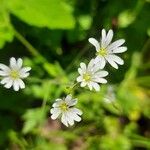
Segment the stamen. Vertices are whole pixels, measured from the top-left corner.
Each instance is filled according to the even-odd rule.
[[[68,105],[64,102],[59,106],[62,111],[67,111],[68,109]]]
[[[105,48],[101,48],[97,53],[97,55],[104,56],[108,55],[107,54],[107,50]]]
[[[87,73],[86,72],[83,76],[83,78],[85,81],[89,81],[91,78],[91,76]]]
[[[11,76],[14,80],[15,79],[19,78],[19,72],[15,70],[12,70],[10,73],[10,78]]]

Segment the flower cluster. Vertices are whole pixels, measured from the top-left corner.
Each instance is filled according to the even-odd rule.
[[[89,38],[89,40],[88,40],[91,44],[95,46],[96,52],[96,57],[91,59],[87,66],[84,62],[81,62],[79,67],[78,70],[79,75],[76,80],[80,84],[81,88],[86,86],[91,90],[100,91],[100,84],[105,84],[108,82],[107,81],[104,77],[108,76],[108,71],[103,70],[107,62],[113,67],[118,70],[118,65],[122,65],[125,63],[124,62],[121,58],[116,55],[116,53],[122,53],[126,51],[128,47],[122,46],[126,40],[122,39],[121,39],[111,43],[113,36],[113,31],[109,30],[107,34],[105,29],[103,29],[101,33],[101,39],[99,43],[95,38]],[[62,114],[61,118],[61,122],[68,127],[69,124],[70,126],[74,124],[74,121],[78,121],[78,123],[81,119],[78,115],[82,115],[82,111],[76,108],[71,108],[76,105],[77,101],[76,99],[72,99],[72,95],[68,95],[66,98],[62,99],[56,99],[56,101],[52,106],[54,107],[50,110],[51,116],[51,118],[54,119],[58,118],[59,115]]]
[[[100,91],[100,84],[106,84],[107,82],[108,81],[104,78],[108,75],[108,71],[103,70],[107,62],[113,67],[118,70],[118,65],[123,65],[124,61],[119,57],[115,54],[125,52],[128,48],[124,46],[121,46],[125,43],[125,39],[120,39],[114,42],[112,42],[113,35],[113,31],[109,30],[107,34],[105,29],[103,29],[101,33],[101,38],[99,43],[95,38],[89,38],[89,42],[94,46],[96,50],[96,54],[94,58],[91,59],[87,65],[83,62],[80,63],[80,67],[78,69],[79,76],[76,79],[77,83],[80,83],[81,88],[82,87],[86,87],[86,86],[91,90]],[[29,67],[22,67],[24,61],[20,58],[16,60],[13,56],[11,59],[10,57],[10,65],[8,66],[5,65],[0,63],[0,75],[2,79],[0,83],[4,85],[4,87],[8,89],[12,87],[15,91],[19,91],[19,89],[24,89],[25,85],[22,79],[23,79],[29,76],[29,71],[32,69]],[[80,122],[81,120],[82,111],[74,107],[76,105],[78,100],[73,98],[71,94],[70,94],[65,97],[66,98],[60,99],[56,99],[50,111],[51,115],[51,118],[54,120],[61,116],[61,121],[64,125],[68,127],[70,124],[70,126],[74,125],[74,121]],[[114,95],[111,94],[111,98],[112,97],[115,99]],[[108,95],[109,95],[113,92],[109,92]]]

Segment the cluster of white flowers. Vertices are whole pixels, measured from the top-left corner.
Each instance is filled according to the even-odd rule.
[[[88,66],[87,67],[85,63],[80,63],[80,67],[78,70],[78,71],[80,75],[81,76],[77,77],[77,82],[81,82],[81,87],[83,87],[88,86],[91,91],[93,88],[97,91],[101,90],[100,89],[100,87],[98,83],[102,83],[103,84],[107,83],[107,80],[102,77],[106,77],[108,74],[108,72],[100,69],[102,69],[105,67],[106,63],[107,60],[113,68],[119,69],[117,64],[123,65],[124,63],[124,61],[114,53],[121,53],[126,51],[127,49],[128,48],[124,46],[120,46],[126,41],[123,39],[121,39],[111,43],[113,36],[113,31],[111,30],[110,29],[106,35],[106,33],[105,29],[103,29],[101,35],[102,33],[102,39],[101,37],[100,43],[94,38],[89,38],[89,42],[95,46],[96,50],[96,57],[89,62]]]
[[[113,31],[109,30],[107,34],[104,28],[101,33],[101,38],[99,43],[95,38],[89,38],[89,40],[88,40],[91,44],[95,46],[96,50],[96,57],[92,58],[87,66],[84,62],[80,63],[80,67],[78,69],[79,75],[76,80],[80,84],[81,88],[86,86],[91,90],[100,91],[100,84],[106,84],[107,82],[108,81],[104,78],[108,75],[107,71],[103,70],[107,62],[113,67],[117,69],[118,69],[118,65],[123,65],[124,61],[119,57],[114,54],[118,53],[122,53],[126,51],[128,47],[122,46],[126,40],[122,39],[121,39],[111,43],[113,36]],[[11,59],[10,57],[10,65],[8,66],[5,65],[0,63],[0,75],[2,79],[0,83],[4,85],[5,88],[9,88],[14,87],[12,88],[16,91],[20,91],[18,90],[21,89],[25,88],[25,83],[21,80],[29,76],[29,71],[32,69],[29,67],[22,67],[23,62],[21,58],[17,59],[16,60],[13,56]],[[50,110],[51,116],[51,118],[54,120],[58,118],[61,114],[61,122],[68,127],[70,124],[70,126],[74,125],[75,120],[76,121],[78,122],[82,120],[81,119],[82,111],[74,107],[77,103],[77,99],[73,99],[71,94],[70,96],[70,94],[65,97],[67,98],[60,99],[56,99],[54,104],[51,106],[54,107]]]
[[[91,90],[100,91],[100,82],[101,84],[105,84],[108,82],[107,81],[104,77],[108,76],[108,71],[102,70],[105,66],[107,61],[112,67],[118,69],[118,65],[122,65],[125,63],[124,62],[121,58],[114,54],[118,53],[122,53],[126,51],[128,47],[122,46],[126,40],[122,39],[121,39],[111,43],[113,36],[113,31],[109,30],[107,34],[105,29],[103,29],[101,35],[101,39],[99,43],[95,38],[89,38],[89,42],[96,47],[96,57],[91,59],[88,65],[87,66],[84,62],[80,63],[80,67],[78,69],[79,75],[76,80],[79,82],[81,87],[83,87],[87,86]],[[70,126],[74,124],[74,121],[81,121],[81,119],[78,115],[82,115],[82,111],[76,108],[72,108],[72,106],[76,105],[77,101],[76,99],[72,99],[72,95],[68,95],[65,99],[56,99],[56,102],[52,105],[53,107],[50,112],[51,114],[51,118],[54,119],[58,118],[58,116],[62,113],[61,122],[68,127],[68,123]]]

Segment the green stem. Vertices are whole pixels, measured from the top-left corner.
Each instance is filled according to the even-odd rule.
[[[133,145],[135,145],[141,147],[150,148],[150,141],[149,143],[150,139],[148,137],[144,137],[136,134],[131,134],[129,137]]]
[[[48,61],[46,61],[48,60],[44,58],[46,57],[44,57],[39,53],[37,49],[32,46],[20,33],[13,28],[14,33],[16,38],[24,45],[31,54],[33,56],[40,60],[43,64],[43,67],[46,72],[51,76],[50,72],[49,74],[49,69],[47,69],[52,67],[50,66]],[[45,67],[45,63],[46,65],[48,67]]]
[[[46,62],[47,61],[38,51],[38,50],[33,47],[20,33],[14,29],[13,28],[14,32],[14,33],[16,37],[28,50],[31,54],[32,55],[41,59],[41,61]]]
[[[44,112],[48,98],[49,94],[49,90],[51,83],[52,82],[46,82],[44,88],[45,93],[44,96],[43,101],[41,107],[43,112]]]
[[[66,93],[71,94],[73,90],[74,88],[75,90],[76,85],[77,87],[78,82],[74,83],[71,87],[71,85],[66,87],[68,90],[68,92]]]
[[[150,45],[150,38],[148,38],[143,47],[141,51],[142,52],[142,56],[144,56],[149,49]],[[143,67],[143,66],[142,65],[142,67]]]
[[[150,148],[150,146],[149,141],[144,141],[136,139],[132,139],[134,140],[131,140],[132,144],[139,147]]]
[[[120,106],[119,108],[120,104],[119,106],[117,105],[112,101],[111,102],[113,107],[119,111],[121,116],[123,114],[124,114],[123,110]]]
[[[73,89],[77,86],[78,82],[74,83],[76,84],[73,84],[71,88]]]
[[[28,79],[27,80],[32,83],[37,83],[50,82],[52,84],[58,85],[62,85],[62,84],[66,86],[69,84],[66,82],[61,82],[58,78],[52,79],[41,79],[34,77],[28,77]]]

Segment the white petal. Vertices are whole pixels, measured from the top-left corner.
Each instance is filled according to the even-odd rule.
[[[69,117],[67,119],[68,123],[70,126],[74,125],[74,121],[73,118]]]
[[[92,70],[92,73],[94,73],[101,69],[101,67],[99,63],[98,63],[96,64],[95,64],[91,70]]]
[[[64,102],[63,101],[62,99],[56,99],[55,101],[57,102],[53,103],[52,107],[59,107],[60,103]]]
[[[104,83],[103,84],[107,83],[107,80],[103,78],[97,78],[93,81],[100,83]]]
[[[79,115],[82,115],[84,113],[82,111],[76,108],[71,108],[71,110],[75,113]]]
[[[106,71],[100,71],[94,74],[96,75],[94,76],[99,77],[104,77],[108,75],[108,72]]]
[[[53,114],[55,112],[55,108],[51,108],[53,109],[50,109],[50,114]]]
[[[11,80],[11,78],[9,77],[4,77],[6,78],[2,79],[0,83],[3,84],[5,84]]]
[[[123,46],[121,47],[119,47],[113,50],[112,53],[122,53],[126,51],[127,51],[127,47]]]
[[[102,69],[105,67],[106,63],[105,58],[101,56],[97,56],[95,59],[95,63],[98,63],[99,64],[99,68]]]
[[[84,71],[85,73],[86,69],[86,64],[84,63],[80,63],[80,66],[83,72]]]
[[[4,86],[4,87],[9,89],[13,84],[13,80],[10,79]]]
[[[124,44],[125,40],[123,39],[119,39],[121,40],[118,40],[109,45],[108,48],[109,51],[113,51],[112,50],[117,48],[123,44]]]
[[[72,96],[71,95],[67,95],[67,98],[66,96],[65,101],[68,106],[72,106],[76,105],[77,101],[77,99],[72,99]]]
[[[102,29],[101,36],[102,36],[101,41],[101,46],[104,47],[105,46],[106,36],[106,30],[104,29]]]
[[[80,86],[83,87],[84,87],[88,84],[85,82],[81,82]]]
[[[0,63],[0,68],[1,70],[6,72],[10,72],[10,68],[9,67],[5,65]]]
[[[80,122],[81,121],[81,117],[77,116],[79,115],[74,115],[74,120],[78,122]]]
[[[31,70],[31,67],[23,67],[20,71],[24,73],[25,73]]]
[[[18,66],[15,58],[13,57],[11,57],[10,60],[10,67],[13,69],[18,69]]]
[[[94,60],[96,65],[99,61],[100,61],[101,57],[102,56],[97,56]]]
[[[106,40],[105,43],[105,47],[104,45],[105,48],[109,45],[112,40],[113,36],[113,31],[111,30],[109,30],[107,34]]]
[[[77,79],[77,82],[82,82],[83,81],[83,77],[82,76],[78,76],[80,77],[77,77],[76,81]]]
[[[94,38],[89,38],[88,40],[91,44],[95,46],[97,52],[98,50],[99,52],[100,47],[99,42]]]
[[[66,112],[66,115],[67,121],[70,126],[74,125],[74,119],[72,115],[72,113],[73,112],[70,111]]]
[[[88,70],[91,70],[95,64],[95,60],[93,59],[91,59],[88,65]]]
[[[73,119],[78,122],[82,121],[81,120],[81,117],[78,116],[76,112],[72,111],[71,110],[72,114],[71,114]]]
[[[89,89],[92,90],[93,89],[92,82],[89,82],[88,85]]]
[[[100,88],[99,84],[98,84],[94,82],[92,84],[94,89],[97,91],[101,90],[100,89]]]
[[[23,67],[20,71],[19,73],[21,78],[25,78],[29,76],[30,74],[27,72],[31,70],[31,67]]]
[[[76,105],[78,100],[77,99],[73,99],[69,102],[67,102],[68,106],[72,106]]]
[[[54,101],[60,102],[58,101],[64,101],[62,99],[58,98]]]
[[[106,61],[102,56],[101,61],[99,58],[100,61],[96,63],[94,67],[93,68],[93,72],[95,73],[100,70],[103,69],[106,63]],[[102,63],[102,61],[103,61],[103,62]]]
[[[84,72],[81,68],[78,68],[78,71],[81,76]]]
[[[109,55],[110,60],[111,59],[117,63],[121,65],[125,64],[124,63],[124,61],[119,57],[115,55]]]
[[[107,61],[108,61],[110,65],[116,69],[118,69],[118,65],[108,56],[106,57],[105,57]]]
[[[71,94],[70,94],[66,96],[65,101],[69,102],[69,100],[70,102],[72,98]]]
[[[61,108],[54,108],[50,109],[50,112],[51,114],[56,113],[61,110],[59,109]]]
[[[18,68],[21,68],[23,63],[23,61],[20,57],[17,61]]]
[[[5,71],[0,71],[0,76],[8,76],[9,74],[9,72]]]
[[[68,123],[67,118],[65,113],[63,113],[61,118],[61,122],[66,126],[68,127]]]
[[[24,83],[21,79],[19,79],[17,80],[21,89],[24,89],[25,88],[25,84]]]
[[[56,120],[54,119],[58,118],[58,116],[59,116],[61,112],[60,109],[56,108],[52,108],[51,111],[51,115],[52,113],[51,118],[51,119]]]
[[[18,73],[20,74],[20,78],[25,78],[29,76],[31,74],[29,73]]]
[[[13,88],[15,91],[19,91],[19,83],[16,79],[13,83]]]

